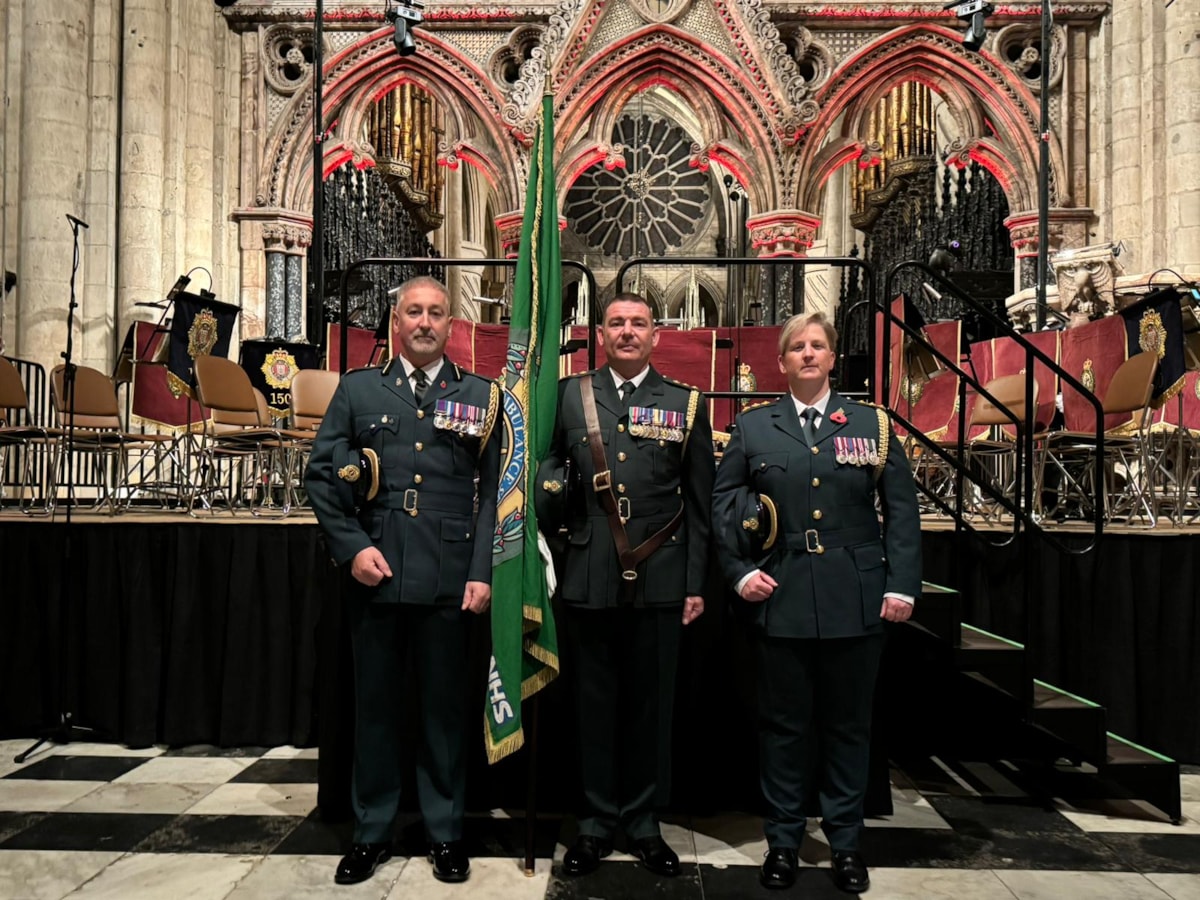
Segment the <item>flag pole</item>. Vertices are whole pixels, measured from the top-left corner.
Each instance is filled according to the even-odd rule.
[[[525,852],[524,869],[526,877],[533,877],[536,872],[535,844],[536,836],[537,772],[539,732],[539,699],[536,693],[530,697],[529,716],[527,724],[527,786],[525,820]],[[552,74],[548,69],[545,74],[543,89],[543,120],[545,98],[553,96]],[[557,207],[548,211],[550,218],[550,226],[557,234],[558,224]],[[542,126],[538,148],[545,156],[547,135]],[[553,601],[547,597],[547,606]],[[552,144],[548,153],[553,154]],[[557,373],[557,357],[554,361]],[[542,171],[543,178],[546,173]]]

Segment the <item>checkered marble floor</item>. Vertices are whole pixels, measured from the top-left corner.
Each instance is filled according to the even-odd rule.
[[[669,821],[663,833],[680,854],[684,872],[675,880],[658,879],[620,852],[585,879],[561,879],[556,872],[566,844],[574,838],[569,825],[549,816],[537,824],[538,866],[532,878],[523,873],[523,822],[516,811],[471,815],[467,835],[473,870],[467,885],[440,885],[422,855],[419,822],[401,828],[397,856],[363,884],[339,888],[331,882],[335,864],[350,840],[350,825],[326,825],[316,814],[316,750],[288,748],[225,750],[207,748],[129,750],[115,745],[78,743],[42,748],[21,766],[11,762],[31,741],[0,741],[0,900],[56,900],[67,897],[131,900],[194,900],[339,897],[356,898],[617,900],[643,897],[729,900],[768,895],[756,882],[764,847],[757,817],[736,814]],[[945,780],[894,773],[895,816],[869,821],[862,848],[872,872],[872,897],[1048,900],[1072,896],[1092,900],[1200,900],[1200,768],[1183,775],[1185,823],[1176,827],[1134,807],[1109,804],[1088,810],[986,802],[946,768]],[[782,896],[841,897],[828,877],[828,850],[815,828],[801,849],[803,868],[795,888]]]

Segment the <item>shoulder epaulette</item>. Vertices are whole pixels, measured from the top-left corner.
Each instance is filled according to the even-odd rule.
[[[768,399],[758,401],[754,402],[742,409],[743,413],[752,411],[776,403],[778,400]]]
[[[864,400],[849,400],[848,402],[867,407],[878,409],[885,409],[882,405],[872,402]]]
[[[691,391],[698,390],[698,388],[694,385],[688,384],[676,379],[663,376],[663,381],[674,386]]]
[[[349,369],[344,373],[344,376],[365,372],[380,372],[381,367],[377,365],[372,366],[368,366]],[[385,370],[384,374],[386,374]]]
[[[494,383],[494,379],[490,379],[479,373],[469,370],[461,368],[455,365],[456,372],[460,381],[467,376],[487,383]]]

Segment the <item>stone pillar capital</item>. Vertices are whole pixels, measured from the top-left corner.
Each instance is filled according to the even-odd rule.
[[[814,242],[821,220],[817,215],[800,210],[784,209],[771,211],[749,217],[746,222],[752,248],[758,257],[794,257],[806,255]]]
[[[255,207],[236,209],[233,214],[233,219],[240,223],[252,223],[256,225],[261,239],[262,248],[268,252],[278,252],[292,254],[304,254],[311,244],[312,234],[312,215],[279,208]]]
[[[524,214],[524,210],[515,210],[496,215],[494,221],[498,233],[504,257],[509,259],[518,257]],[[566,229],[567,223],[565,218],[560,216],[558,222],[560,232]]]
[[[1048,252],[1052,253],[1065,247],[1079,247],[1088,243],[1088,227],[1094,216],[1094,211],[1089,208],[1054,208],[1049,210],[1048,234],[1049,244]],[[1003,222],[1009,230],[1012,245],[1017,259],[1038,256],[1039,214],[1037,209],[1013,213]]]

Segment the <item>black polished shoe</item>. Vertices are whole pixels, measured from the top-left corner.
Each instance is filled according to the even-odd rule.
[[[630,853],[640,859],[645,868],[659,875],[666,877],[674,877],[678,875],[680,870],[680,863],[677,855],[661,836],[657,835],[631,841]]]
[[[470,862],[462,841],[435,843],[431,845],[429,859],[432,864],[434,877],[443,882],[456,883],[467,880],[470,870]]]
[[[760,883],[765,887],[771,889],[785,889],[791,887],[795,882],[798,863],[798,855],[797,850],[789,848],[772,848],[767,851],[760,872]]]
[[[392,846],[390,842],[382,843],[354,843],[349,853],[342,858],[337,867],[335,874],[335,884],[355,884],[366,880],[372,876],[377,867],[392,857]]]
[[[593,872],[599,865],[600,860],[608,856],[612,851],[611,842],[591,835],[580,835],[576,841],[566,853],[563,860],[562,869],[563,873],[569,876],[581,876]]]
[[[862,857],[858,851],[832,851],[832,871],[834,882],[840,890],[850,893],[862,893],[868,890],[870,886],[868,870]]]

